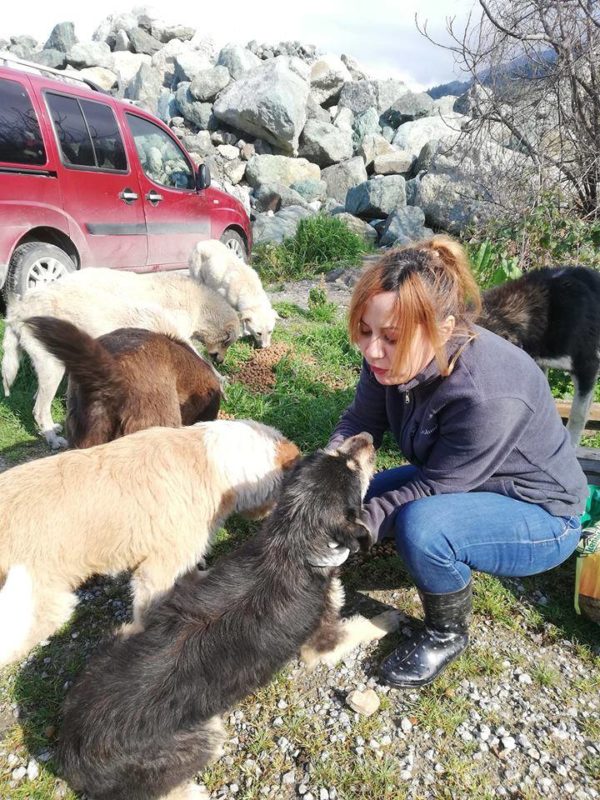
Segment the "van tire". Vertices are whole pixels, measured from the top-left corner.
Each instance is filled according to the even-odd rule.
[[[230,249],[240,258],[245,262],[248,263],[248,252],[246,243],[242,236],[233,229],[226,229],[220,238],[220,241]]]
[[[3,291],[5,298],[15,294],[21,296],[31,288],[38,288],[44,284],[50,282],[76,270],[76,265],[68,254],[57,246],[43,242],[26,242],[15,249],[9,264],[7,276]]]

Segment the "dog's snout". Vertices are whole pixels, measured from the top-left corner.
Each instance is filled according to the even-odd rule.
[[[209,356],[213,362],[213,363],[220,364],[224,361],[224,356],[222,353],[218,352],[210,352]]]

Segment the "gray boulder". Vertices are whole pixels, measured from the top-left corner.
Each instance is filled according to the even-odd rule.
[[[205,52],[187,48],[174,55],[174,67],[175,79],[179,81],[187,81],[191,82],[197,75],[211,69],[212,65],[209,55]]]
[[[356,59],[351,56],[344,54],[341,55],[341,60],[347,68],[351,75],[353,80],[358,81],[363,80],[367,78],[367,73],[361,66]]]
[[[433,99],[426,93],[415,93],[411,91],[407,91],[394,101],[390,107],[382,113],[382,123],[394,128],[397,128],[405,122],[413,121],[422,117],[430,116],[434,111],[435,108]]]
[[[124,84],[128,84],[135,76],[138,72],[142,64],[146,64],[150,65],[151,61],[150,55],[142,54],[136,54],[128,52],[116,52],[112,54],[112,69],[117,72],[121,80]]]
[[[315,120],[308,120],[305,125],[300,139],[299,154],[322,167],[326,167],[338,162],[351,158],[353,151],[352,137],[350,133],[340,129],[328,122],[322,122]]]
[[[67,52],[67,63],[78,69],[88,67],[102,66],[110,69],[113,65],[113,58],[109,46],[103,42],[90,42],[86,43],[77,43]]]
[[[209,69],[198,72],[191,82],[190,89],[190,93],[195,99],[206,102],[214,99],[220,91],[230,83],[231,77],[227,68],[220,65],[218,65]]]
[[[261,64],[261,60],[256,55],[246,48],[240,45],[233,44],[229,44],[220,50],[217,61],[217,65],[227,68],[233,80],[237,80],[243,75]]]
[[[114,39],[114,43],[112,47],[113,52],[127,52],[130,50],[131,44],[128,36],[126,30],[121,29],[116,32]]]
[[[406,193],[406,198],[407,206],[412,206],[416,205],[416,199],[418,191],[418,187],[420,183],[421,177],[417,175],[417,177],[407,180],[405,185]]]
[[[105,42],[112,47],[114,43],[116,33],[120,30],[128,30],[137,27],[137,14],[130,12],[125,13],[110,15],[105,18],[96,29],[91,37],[93,41]]]
[[[347,212],[365,219],[372,219],[380,217],[386,217],[395,210],[406,205],[405,179],[397,174],[369,180],[348,190],[345,206]]]
[[[300,134],[306,122],[306,105],[310,85],[291,70],[287,58],[279,57],[262,64],[244,75],[225,89],[219,96],[214,106],[214,114],[224,122],[251,135],[263,138],[285,152],[296,153]]]
[[[78,41],[75,35],[75,28],[73,22],[63,22],[55,25],[47,41],[44,46],[44,50],[55,50],[67,53]]]
[[[345,204],[346,196],[349,189],[360,184],[368,179],[367,174],[362,157],[355,157],[346,161],[335,164],[323,170],[320,177],[327,183],[327,195],[343,205]]]
[[[208,129],[213,110],[210,103],[203,103],[195,100],[192,96],[189,89],[191,83],[187,82],[183,82],[179,84],[175,94],[176,105],[184,119],[193,124],[198,128],[202,130]]]
[[[90,67],[79,70],[79,76],[88,80],[108,92],[114,89],[118,83],[118,76],[113,69],[111,70],[104,67]]]
[[[272,184],[261,184],[255,191],[255,210],[260,213],[265,212],[270,210],[276,212],[285,207],[290,206],[297,206],[308,207],[308,204],[302,196],[297,192],[284,184],[278,183]]]
[[[255,188],[263,184],[279,183],[289,186],[300,181],[309,180],[319,181],[321,177],[321,171],[319,167],[303,158],[292,158],[278,155],[260,154],[254,156],[249,160],[246,175],[246,179],[250,186]]]
[[[146,54],[152,56],[162,48],[162,43],[157,39],[139,26],[131,28],[126,31],[129,39],[131,48],[133,52]]]
[[[418,241],[431,235],[431,231],[425,228],[425,215],[422,209],[414,206],[395,209],[387,218],[380,231],[380,238],[379,245],[384,246],[395,244],[400,245],[408,244],[414,241]]]
[[[353,215],[346,212],[342,212],[334,215],[339,219],[352,231],[363,238],[368,244],[374,245],[377,240],[377,232],[370,224]]]
[[[173,39],[177,39],[181,41],[187,41],[192,39],[197,31],[194,28],[179,24],[172,25],[160,20],[152,20],[150,26],[150,32],[152,36],[162,43],[167,43]]]
[[[377,155],[374,159],[373,164],[373,172],[380,175],[401,174],[405,174],[409,173],[416,159],[409,153],[399,150],[395,150],[394,152]]]
[[[323,108],[315,99],[312,94],[309,94],[306,107],[307,120],[314,119],[319,121],[329,123],[331,120],[330,114],[328,110]]]
[[[353,126],[357,141],[362,143],[363,137],[380,133],[379,115],[374,108],[370,108],[365,111],[355,115]]]
[[[299,194],[300,194],[304,201],[310,203],[316,200],[321,201],[325,201],[327,194],[327,185],[325,181],[321,180],[313,180],[307,179],[292,183],[290,187],[292,189]]]
[[[205,130],[201,130],[197,134],[185,133],[182,138],[182,143],[188,152],[194,152],[204,157],[214,153],[214,148],[211,139],[211,135],[209,131]]]
[[[45,49],[40,51],[32,53],[30,57],[31,61],[50,68],[57,69],[63,69],[66,64],[66,52],[56,49]]]
[[[255,245],[270,242],[277,243],[281,243],[284,239],[293,237],[301,220],[313,216],[315,212],[308,208],[301,206],[289,206],[274,214],[265,213],[259,215],[253,224],[253,240]]]
[[[189,51],[190,47],[190,43],[181,41],[177,39],[173,39],[167,43],[158,51],[152,56],[151,61],[153,67],[162,77],[164,85],[170,88],[174,88],[176,82],[175,75],[176,68],[175,59],[179,55]],[[148,56],[143,57],[148,58]]]
[[[351,134],[354,133],[354,122],[355,116],[351,109],[344,107],[336,107],[336,112],[333,118],[333,124],[342,130],[349,131]]]
[[[373,107],[377,107],[377,96],[376,89],[372,81],[365,80],[361,80],[356,82],[346,82],[341,89],[338,106],[348,108],[355,114],[359,114]]]
[[[157,114],[159,100],[163,88],[162,83],[161,76],[156,73],[149,64],[143,63],[134,77],[125,89],[125,97],[136,101],[141,107],[154,114]]]
[[[402,124],[398,129],[393,141],[395,146],[412,154],[417,157],[425,144],[429,141],[442,139],[449,143],[458,139],[460,135],[461,125],[468,120],[465,116],[453,113],[452,115],[427,117]]]
[[[358,148],[358,154],[362,156],[364,160],[366,168],[372,167],[375,158],[382,155],[393,154],[397,151],[384,137],[378,134],[370,134],[364,136]]]
[[[343,84],[352,82],[352,77],[346,66],[340,58],[330,54],[322,56],[311,66],[310,77],[311,93],[319,105],[337,103]]]

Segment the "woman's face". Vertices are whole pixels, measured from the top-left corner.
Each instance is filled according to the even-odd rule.
[[[434,349],[422,325],[417,325],[409,350],[398,373],[392,374],[392,367],[396,345],[397,333],[393,323],[394,307],[397,296],[395,292],[382,292],[371,297],[366,304],[361,319],[358,346],[378,382],[384,385],[393,385],[407,383],[424,369],[434,357]]]

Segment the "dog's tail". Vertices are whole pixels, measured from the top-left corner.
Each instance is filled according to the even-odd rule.
[[[86,332],[69,322],[52,317],[34,316],[24,321],[35,336],[54,357],[64,363],[67,373],[78,385],[79,390],[87,397],[101,395],[104,400],[121,396],[125,390],[117,361],[105,347]]]
[[[18,373],[20,361],[21,350],[19,337],[13,325],[7,320],[4,335],[3,342],[2,375],[4,394],[7,398],[10,394],[10,389]]]
[[[18,564],[11,567],[8,572],[3,586],[0,592],[0,666],[10,663],[21,650],[29,635],[33,621],[34,611],[34,593],[32,577],[24,565]]]

